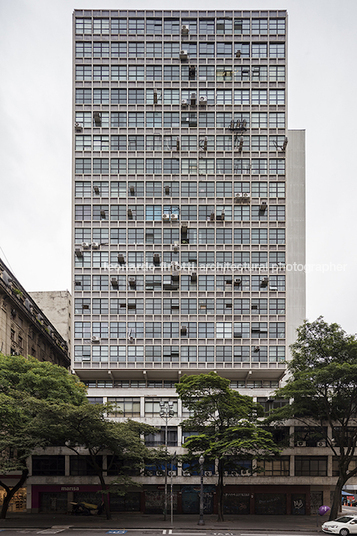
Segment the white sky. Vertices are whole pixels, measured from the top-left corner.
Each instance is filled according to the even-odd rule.
[[[72,131],[71,110],[71,45],[72,13],[74,9],[172,9],[171,3],[155,0],[150,3],[139,1],[87,0],[75,3],[70,0],[0,0],[0,141],[1,176],[0,183],[0,255],[28,291],[71,289],[71,135]],[[357,119],[355,94],[357,89],[357,41],[356,34],[357,0],[228,0],[223,4],[207,0],[183,0],[176,6],[181,9],[287,9],[289,14],[289,129],[306,129],[307,169],[307,263],[316,269],[307,275],[307,317],[311,320],[322,314],[328,322],[337,322],[349,333],[357,333],[355,315],[357,250],[355,237],[356,173],[353,166]],[[345,265],[344,271],[317,271],[319,265]]]

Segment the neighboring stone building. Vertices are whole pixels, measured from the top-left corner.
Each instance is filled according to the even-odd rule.
[[[32,356],[42,361],[49,361],[69,369],[70,365],[70,360],[68,352],[68,344],[32,297],[24,288],[0,258],[0,352],[6,355],[15,355]]]
[[[67,290],[65,291],[44,291],[30,292],[30,295],[67,342],[69,349],[71,345],[71,332],[70,328],[71,320],[71,293]]]

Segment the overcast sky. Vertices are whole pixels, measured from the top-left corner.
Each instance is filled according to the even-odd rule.
[[[71,135],[72,131],[71,108],[71,23],[73,10],[82,8],[125,9],[172,9],[171,3],[155,0],[150,3],[140,1],[86,0],[75,3],[71,0],[0,0],[0,138],[1,178],[0,201],[0,255],[28,291],[71,289]],[[289,129],[306,129],[307,237],[307,264],[314,270],[307,273],[307,317],[311,320],[322,314],[328,322],[337,322],[349,333],[357,333],[355,308],[357,271],[356,216],[357,184],[354,163],[356,140],[357,41],[356,34],[357,0],[244,0],[219,3],[208,0],[182,0],[177,9],[287,9],[289,14]],[[325,263],[329,269],[325,272],[318,271]],[[338,271],[338,265],[344,266],[344,271]]]

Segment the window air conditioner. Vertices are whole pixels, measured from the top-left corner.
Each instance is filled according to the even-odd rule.
[[[260,211],[265,211],[267,208],[267,203],[266,201],[262,201],[259,208]]]
[[[164,215],[163,213],[162,220],[165,222],[169,222],[170,220],[170,214],[165,213]]]
[[[83,242],[82,244],[82,248],[85,249],[90,249],[90,244],[86,242]]]
[[[206,105],[207,103],[207,97],[205,96],[201,96],[199,99],[199,104],[202,105]]]
[[[78,258],[83,257],[83,253],[81,248],[77,247],[75,249],[75,254]],[[4,277],[3,278],[4,280]]]
[[[317,442],[317,447],[326,447],[326,440],[321,440]]]
[[[188,51],[186,50],[181,50],[179,56],[181,61],[182,60],[187,60],[188,56]]]
[[[250,476],[250,471],[248,470],[241,470],[241,476]]]
[[[185,25],[182,25],[181,30],[182,35],[187,35],[189,32],[189,26]]]
[[[172,214],[171,217],[171,221],[176,222],[177,222],[179,218],[177,214]]]
[[[187,106],[188,104],[188,103],[187,99],[182,99],[181,102],[182,107],[183,106]]]
[[[172,477],[177,476],[177,471],[173,470],[169,470],[168,472],[168,476],[171,476],[169,477],[174,476]]]
[[[250,194],[246,192],[242,194],[242,197],[244,201],[249,202],[250,200]]]
[[[243,194],[241,193],[236,193],[234,199],[235,203],[241,203],[243,200]]]
[[[306,441],[297,441],[296,444],[297,447],[305,447],[306,445]]]
[[[93,242],[92,244],[92,248],[95,249],[99,249],[100,245],[98,242]]]
[[[182,472],[182,476],[186,477],[190,477],[191,475],[190,471],[184,470]]]
[[[196,93],[194,92],[193,91],[190,95],[190,103],[191,105],[195,105],[196,103]]]
[[[82,132],[83,130],[83,128],[81,124],[77,122],[75,124],[75,131],[78,132]]]
[[[213,475],[212,471],[204,471],[204,475],[207,477],[208,477]]]
[[[117,288],[118,286],[118,279],[116,277],[112,277],[111,280],[111,282],[112,286]]]
[[[100,338],[96,336],[92,336],[92,343],[98,343],[100,342]]]

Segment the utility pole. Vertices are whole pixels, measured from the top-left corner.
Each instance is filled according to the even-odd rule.
[[[168,467],[167,458],[168,454],[167,447],[167,443],[168,421],[169,419],[174,416],[173,403],[172,401],[160,401],[160,417],[164,419],[165,423],[165,467],[164,500],[164,521],[166,521],[167,514],[168,484]]]

